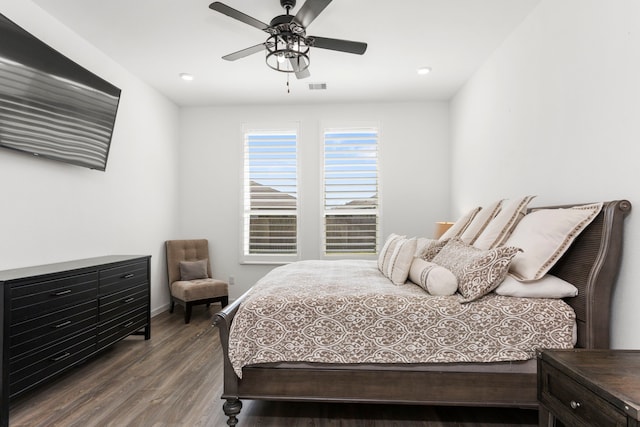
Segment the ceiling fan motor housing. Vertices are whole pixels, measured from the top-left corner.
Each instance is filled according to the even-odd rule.
[[[295,7],[296,3],[296,0],[280,0],[280,2],[281,6],[287,10],[287,12],[294,7]]]

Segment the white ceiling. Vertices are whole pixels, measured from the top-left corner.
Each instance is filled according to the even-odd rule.
[[[210,0],[32,0],[38,5],[130,71],[182,106],[203,105],[389,101],[448,100],[541,0],[408,0],[404,1],[372,0],[334,0],[308,28],[307,34],[369,43],[364,56],[311,48],[311,78],[298,80],[291,74],[291,93],[287,93],[287,75],[268,69],[262,52],[234,62],[221,60],[221,56],[266,41],[267,33],[209,9]],[[284,13],[278,0],[223,0],[227,5],[268,24],[274,16]],[[327,83],[327,91],[309,91],[308,83]],[[417,76],[416,69],[422,66],[432,67],[432,72],[426,76]],[[195,80],[187,83],[178,77],[183,72],[194,74]],[[293,15],[305,1],[299,0]]]

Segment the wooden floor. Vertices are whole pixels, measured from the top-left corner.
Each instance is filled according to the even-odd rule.
[[[224,427],[227,420],[222,411],[222,356],[217,330],[210,326],[211,315],[220,305],[212,305],[208,313],[203,305],[195,308],[189,325],[183,324],[183,313],[179,306],[173,315],[166,312],[152,318],[151,340],[145,342],[143,337],[132,336],[117,344],[107,351],[52,382],[12,402],[10,417],[10,427],[57,426],[61,427],[118,426],[152,427],[187,426]],[[369,427],[392,426],[396,427],[537,426],[537,412],[528,410],[464,408],[440,408],[413,406],[344,404],[316,404],[245,401],[239,417],[239,426],[282,427],[294,426]]]

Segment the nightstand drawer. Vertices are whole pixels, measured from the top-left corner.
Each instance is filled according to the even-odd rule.
[[[602,427],[612,426],[627,427],[627,415],[619,411],[610,403],[589,389],[548,364],[543,363],[541,375],[543,379],[540,392],[541,402],[555,413],[557,417],[561,419],[566,426],[574,426],[590,425]]]
[[[139,284],[143,284],[149,282],[148,269],[148,265],[147,261],[141,261],[108,269],[104,269],[99,272],[99,290],[101,295],[107,294],[130,288]]]

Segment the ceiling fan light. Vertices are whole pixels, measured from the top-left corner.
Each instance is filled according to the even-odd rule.
[[[299,73],[305,71],[310,65],[309,52],[310,48],[304,42],[303,37],[295,34],[274,34],[268,38],[264,45],[266,49],[266,62],[269,67],[279,72],[292,73]]]

